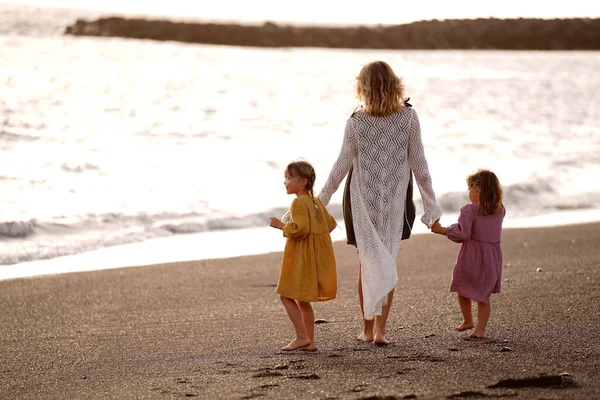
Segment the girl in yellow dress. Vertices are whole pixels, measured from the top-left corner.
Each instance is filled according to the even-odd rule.
[[[335,219],[330,215],[320,199],[315,197],[313,191],[316,175],[313,166],[305,161],[298,161],[288,164],[284,174],[287,193],[298,196],[293,200],[290,210],[291,221],[286,223],[275,217],[270,218],[270,226],[283,230],[283,236],[287,238],[283,257],[277,291],[296,332],[296,338],[281,350],[287,351],[296,350],[317,351],[314,339],[314,312],[310,302],[333,300],[337,295],[337,274],[335,257],[330,233],[337,225]]]

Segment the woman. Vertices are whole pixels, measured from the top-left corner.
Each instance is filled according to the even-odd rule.
[[[352,218],[360,264],[358,290],[364,329],[357,339],[381,345],[389,343],[386,337],[386,324],[397,280],[396,260],[404,226],[404,212],[408,182],[412,171],[420,191],[424,207],[424,214],[421,220],[429,228],[442,214],[440,206],[436,202],[423,146],[417,112],[405,103],[403,83],[388,64],[382,61],[375,61],[364,66],[357,77],[357,96],[364,106],[348,119],[340,153],[321,192],[318,196],[326,206],[352,166],[353,172],[350,184]]]

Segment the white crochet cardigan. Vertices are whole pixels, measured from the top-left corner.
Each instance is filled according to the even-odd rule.
[[[423,200],[424,212],[421,221],[430,228],[434,221],[442,215],[441,207],[437,204],[424,152],[419,121],[416,111],[410,107],[403,107],[389,116],[383,117],[373,116],[361,111],[354,113],[347,122],[341,151],[322,190],[318,196],[326,206],[353,164],[354,170],[351,182],[351,205],[359,257],[361,263],[364,317],[370,319],[381,314],[383,305],[387,304],[387,294],[396,287],[398,277],[396,267],[396,260],[400,245],[404,220],[405,197],[411,169]]]

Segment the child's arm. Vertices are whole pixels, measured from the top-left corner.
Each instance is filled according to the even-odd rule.
[[[469,204],[461,208],[459,217],[457,223],[451,225],[446,228],[446,236],[451,240],[458,243],[462,243],[468,241],[471,237],[472,227],[475,219],[475,215],[477,212],[477,205]]]
[[[328,227],[330,234],[337,226],[337,222],[333,216],[329,215],[328,216]]]
[[[445,235],[447,234],[447,229],[446,227],[442,227],[439,221],[439,219],[437,219],[433,224],[431,228],[431,231],[438,234]]]
[[[337,222],[334,217],[330,214],[320,199],[316,198],[315,197],[315,201],[316,201],[318,206],[325,218],[327,223],[328,229],[330,233],[337,227]]]
[[[291,215],[291,222],[283,223],[283,236],[297,240],[305,239],[308,235],[310,230],[310,219],[308,210],[306,204],[304,204],[298,198],[293,201],[290,209]]]
[[[284,223],[279,219],[275,217],[271,217],[270,220],[269,225],[272,227],[279,229],[283,229],[284,225]]]

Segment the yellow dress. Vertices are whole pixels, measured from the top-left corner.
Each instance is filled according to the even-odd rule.
[[[336,262],[330,233],[337,225],[336,221],[328,212],[325,206],[316,196],[313,200],[309,194],[299,196],[293,201],[290,209],[292,221],[285,223],[283,234],[287,239],[284,251],[279,280],[276,292],[282,296],[300,301],[310,302],[331,300],[335,298],[337,293],[337,277]],[[321,212],[321,217],[317,219],[317,209],[315,209],[315,202]]]

